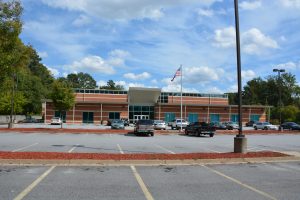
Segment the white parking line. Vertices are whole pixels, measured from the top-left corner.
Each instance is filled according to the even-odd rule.
[[[149,191],[146,186],[143,180],[137,171],[135,167],[136,166],[131,165],[130,167],[136,179],[144,194],[146,199],[149,200],[154,200],[154,199]],[[124,154],[124,152],[119,144],[117,144],[117,146],[121,154]]]
[[[35,143],[24,147],[22,147],[11,151],[14,152],[20,151],[33,146],[37,145],[39,143]]]
[[[276,200],[277,200],[276,198],[267,193],[257,189],[253,187],[243,183],[238,180],[224,174],[207,166],[203,165],[200,165],[215,173],[225,178],[230,180],[235,183],[246,188],[255,192],[269,199]]]
[[[159,145],[154,145],[161,149],[167,152],[172,154],[176,154],[176,153],[165,148]]]
[[[246,149],[248,150],[252,151],[250,150],[257,151],[273,151],[271,150],[257,147],[250,147]]]
[[[125,154],[124,153],[120,145],[118,143],[117,146],[121,154]]]
[[[213,150],[208,148],[202,148],[211,152],[217,153],[221,153],[223,152]]]
[[[45,172],[40,176],[31,184],[25,189],[16,197],[12,200],[21,200],[31,192],[45,177],[51,173],[51,171],[57,166],[53,166],[51,167]]]
[[[78,146],[80,144],[77,144],[71,148],[68,152],[69,153],[73,152]]]

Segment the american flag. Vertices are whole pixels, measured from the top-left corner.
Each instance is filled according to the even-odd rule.
[[[181,67],[179,67],[175,73],[171,81],[173,81],[174,80],[176,76],[181,76]]]

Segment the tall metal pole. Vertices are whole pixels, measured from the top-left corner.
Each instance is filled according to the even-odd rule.
[[[279,108],[279,122],[281,126],[282,120],[282,115],[281,111],[282,107],[281,86],[282,84],[281,73],[286,71],[284,70],[286,69],[273,69],[273,72],[278,72],[278,79],[277,83],[278,82],[279,98],[279,104],[278,102],[279,106],[278,104]]]
[[[237,68],[238,88],[238,97],[239,101],[238,103],[239,123],[239,132],[236,136],[234,140],[234,152],[237,153],[246,153],[247,147],[247,141],[244,135],[243,136],[242,121],[242,96],[241,89],[242,91],[241,78],[241,60],[240,45],[240,41],[239,22],[238,1],[238,0],[234,0],[235,13],[235,17],[236,37],[236,43],[237,63]]]
[[[12,76],[12,87],[11,102],[11,108],[10,117],[10,121],[8,125],[8,128],[13,128],[13,120],[14,108],[14,104],[15,88],[15,75],[16,77],[15,72]]]
[[[183,72],[182,65],[180,65],[181,77],[181,133],[182,131],[182,125],[183,121],[182,116],[182,82]]]

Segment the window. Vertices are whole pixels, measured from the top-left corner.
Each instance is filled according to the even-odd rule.
[[[83,112],[82,122],[85,123],[94,123],[94,113],[92,112]]]
[[[65,111],[59,112],[60,111],[55,111],[55,117],[60,117],[65,124],[66,122],[66,112]]]
[[[109,115],[109,119],[120,119],[120,113],[118,112],[110,112]]]

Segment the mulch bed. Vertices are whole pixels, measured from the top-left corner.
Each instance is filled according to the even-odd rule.
[[[35,159],[58,160],[76,160],[80,159],[91,160],[174,160],[197,159],[211,159],[234,158],[249,158],[272,157],[286,157],[290,155],[288,155],[277,152],[264,151],[260,152],[249,152],[245,154],[237,153],[229,152],[231,153],[193,153],[171,154],[121,154],[99,153],[74,153],[52,152],[10,152],[0,151],[0,159]]]

